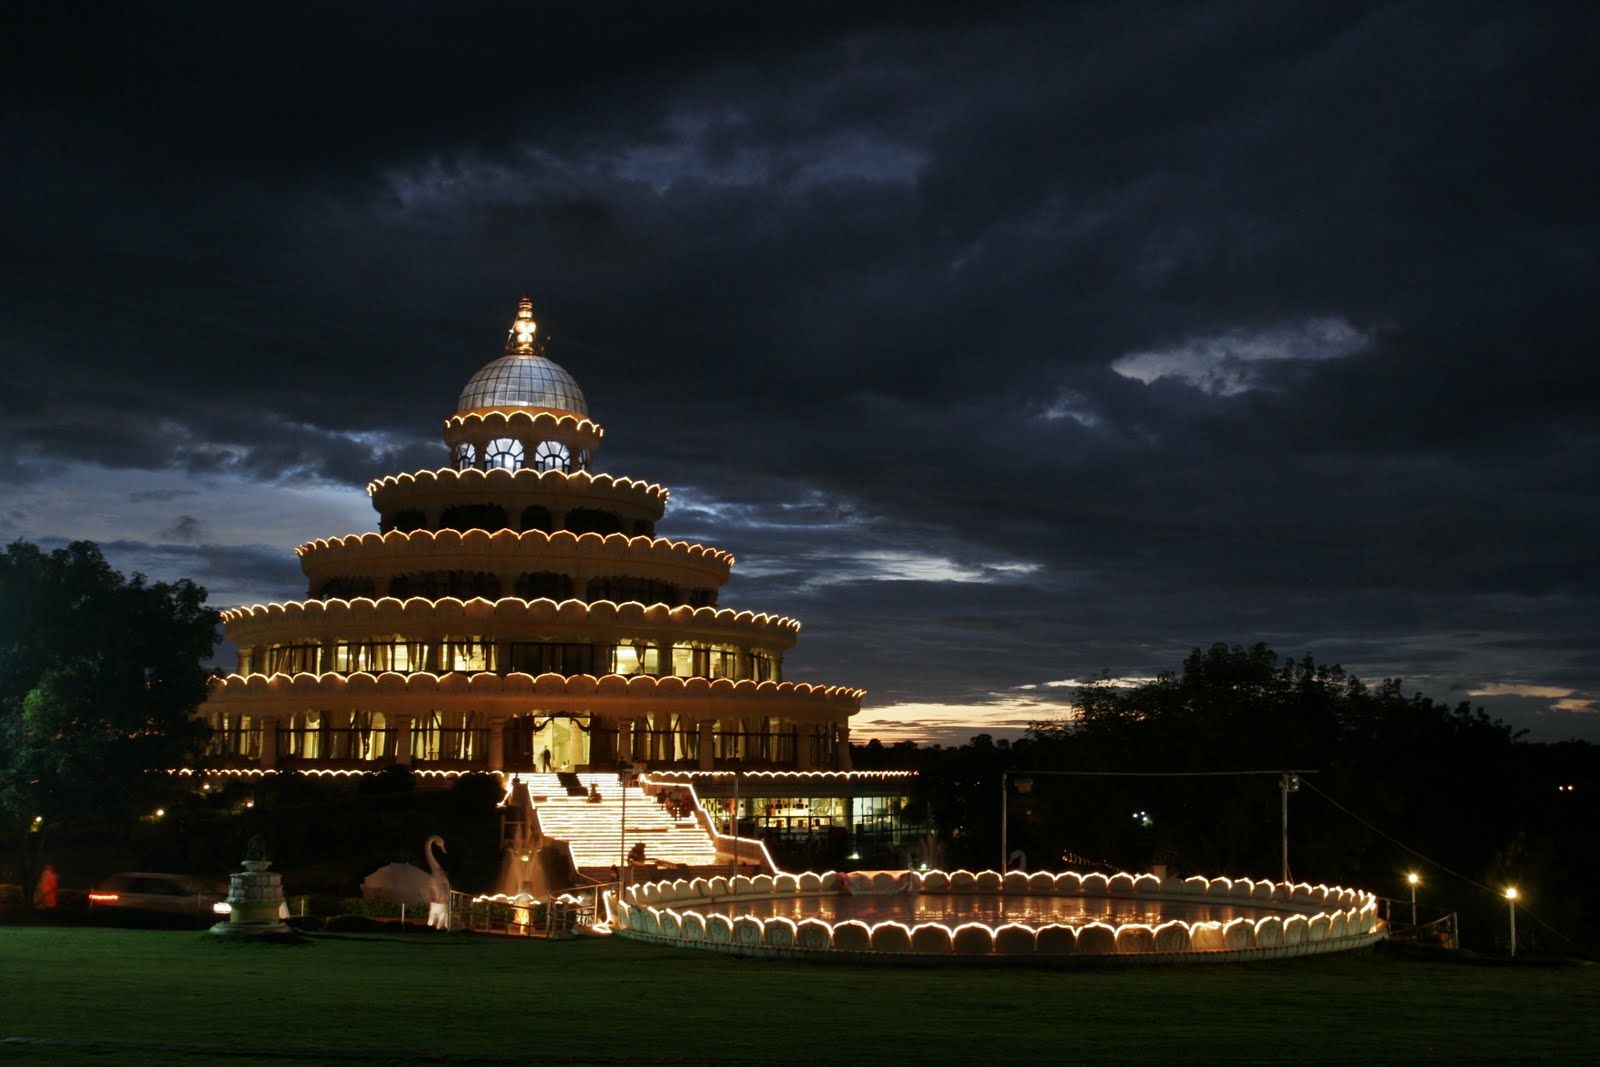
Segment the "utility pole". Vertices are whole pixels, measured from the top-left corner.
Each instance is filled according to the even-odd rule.
[[[1280,776],[1281,796],[1281,844],[1282,866],[1281,881],[1287,884],[1290,880],[1289,849],[1289,807],[1288,800],[1290,792],[1297,792],[1300,787],[1299,774],[1289,771],[1283,771]]]
[[[1001,873],[1006,872],[1008,861],[1008,807],[1009,791],[1008,780],[1013,774],[1019,776],[1019,791],[1027,792],[1033,776],[1142,778],[1203,778],[1277,775],[1280,779],[1281,801],[1281,832],[1282,880],[1287,883],[1289,879],[1288,795],[1300,791],[1302,774],[1317,774],[1316,770],[1249,769],[1245,770],[1185,771],[1093,771],[1025,770],[1001,772],[1002,799],[1001,818]]]

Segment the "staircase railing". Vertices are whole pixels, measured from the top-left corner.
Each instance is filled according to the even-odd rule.
[[[686,792],[694,819],[712,838],[716,845],[720,856],[725,854],[729,863],[736,866],[750,859],[763,873],[774,874],[779,870],[766,846],[765,842],[757,838],[746,838],[722,833],[702,804],[692,782],[663,782],[652,779],[647,774],[641,777],[642,788],[653,795],[664,795],[669,791],[680,790]]]

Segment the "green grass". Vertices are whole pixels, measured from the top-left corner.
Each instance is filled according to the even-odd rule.
[[[1258,964],[1084,972],[1021,968],[880,968],[745,960],[629,943],[619,938],[552,943],[440,936],[322,936],[298,946],[221,943],[192,932],[0,926],[0,1036],[117,1042],[109,1046],[0,1044],[0,1062],[208,1062],[228,1055],[249,1062],[281,1050],[304,1061],[364,1053],[378,1060],[430,1053],[564,1063],[945,1062],[1157,1060],[1593,1060],[1600,1056],[1600,967],[1478,965],[1374,953]]]

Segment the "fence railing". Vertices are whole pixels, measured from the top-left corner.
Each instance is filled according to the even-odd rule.
[[[543,938],[559,938],[568,936],[580,926],[590,926],[604,918],[603,899],[606,892],[616,892],[617,883],[610,882],[578,887],[564,892],[549,900],[541,901],[525,894],[513,897],[477,895],[451,890],[448,911],[448,929],[452,932],[472,932]]]

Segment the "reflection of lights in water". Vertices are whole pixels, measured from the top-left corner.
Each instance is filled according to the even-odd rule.
[[[1089,897],[1001,894],[940,894],[933,895],[837,896],[724,901],[695,907],[706,914],[748,915],[760,918],[785,917],[797,921],[814,917],[833,922],[856,919],[870,924],[893,919],[905,923],[942,922],[948,924],[977,921],[993,926],[1008,923],[1036,926],[1049,924],[1082,925],[1092,922],[1158,924],[1175,919],[1191,922],[1226,922],[1236,918],[1255,920],[1278,911],[1237,905]]]

